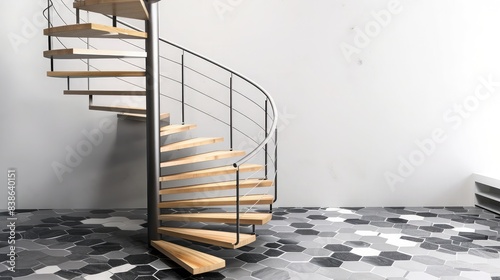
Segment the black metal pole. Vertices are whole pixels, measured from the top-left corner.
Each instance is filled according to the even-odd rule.
[[[146,1],[149,12],[149,20],[146,21],[146,30],[148,34],[146,41],[146,49],[147,53],[146,64],[146,112],[147,156],[147,192],[148,236],[148,245],[151,241],[161,239],[157,230],[159,226],[159,210],[158,206],[159,200],[159,192],[160,184],[159,180],[160,174],[160,126],[159,120],[160,112],[160,91],[159,58],[159,33],[158,0],[150,0]]]
[[[49,0],[47,0],[47,12],[48,28],[50,28],[51,27],[50,14],[51,1]]]
[[[230,109],[230,149],[232,152],[233,148],[233,75],[231,72],[230,81],[230,89],[229,87],[230,93]]]
[[[181,56],[181,83],[182,104],[181,111],[182,109],[181,115],[182,113],[182,124],[186,123],[185,122],[185,96],[184,71],[184,52]]]
[[[275,194],[273,202],[276,202],[278,197],[278,130],[276,127],[275,134],[275,160],[274,164],[275,170],[275,176],[274,180]],[[272,208],[272,205],[271,206]]]
[[[47,20],[48,28],[51,28],[51,20],[50,9],[52,5],[50,0],[47,0]],[[52,36],[48,36],[48,50],[52,50]],[[51,71],[54,71],[54,60],[52,56],[51,55],[50,62],[50,67]]]
[[[265,178],[267,181],[268,177],[268,144],[266,144],[265,147],[264,155],[265,169]],[[265,136],[267,139],[268,135],[268,101],[266,98],[265,103],[265,129],[264,127],[265,132]]]
[[[239,180],[239,166],[237,167],[236,176],[236,243],[233,245],[238,245],[240,241],[240,199]]]

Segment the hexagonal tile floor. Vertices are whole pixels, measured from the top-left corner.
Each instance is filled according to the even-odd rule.
[[[278,208],[274,211],[273,220],[266,225],[257,227],[258,241],[236,250],[225,249],[193,242],[172,239],[171,241],[203,251],[226,259],[226,269],[197,276],[191,276],[176,264],[148,248],[146,242],[146,213],[145,209],[111,210],[23,210],[17,212],[16,235],[16,272],[7,271],[8,236],[10,232],[6,224],[7,213],[1,213],[0,254],[0,279],[98,279],[126,280],[131,279],[236,279],[240,280],[257,279],[309,279],[313,280],[332,279],[487,279],[500,280],[500,216],[474,207],[391,207],[385,208]],[[220,229],[224,226],[199,223],[195,226],[212,229]],[[183,224],[176,222],[177,227]]]

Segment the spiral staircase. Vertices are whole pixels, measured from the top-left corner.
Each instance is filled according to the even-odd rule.
[[[272,205],[277,199],[277,111],[273,100],[262,88],[247,78],[228,68],[201,55],[160,38],[153,27],[158,24],[158,1],[128,0],[75,0],[72,13],[76,19],[76,24],[69,24],[52,0],[48,0],[44,14],[48,20],[48,28],[43,31],[48,38],[48,49],[43,55],[51,61],[47,76],[67,79],[66,96],[84,95],[89,97],[89,109],[117,113],[122,121],[146,121],[148,150],[148,178],[147,187],[141,186],[148,191],[148,240],[150,245],[193,274],[198,274],[223,268],[225,264],[224,258],[217,257],[218,247],[236,249],[254,242],[257,236],[255,226],[265,224],[272,219]],[[185,122],[189,115],[206,124],[215,123],[222,128],[226,137],[192,137],[198,125]],[[123,60],[144,59],[144,67],[134,65],[140,70],[104,70],[92,64],[96,61]],[[103,96],[107,98],[129,97],[146,98],[146,107],[121,106],[100,104],[97,99]],[[143,41],[145,47],[141,50],[105,50],[94,47],[92,42],[109,42],[109,40],[119,40],[135,47]],[[100,78],[107,79],[106,85],[117,83],[134,84],[127,79],[143,79],[147,85],[141,89],[99,88],[102,83],[92,82]],[[54,70],[62,60],[77,62],[87,69]],[[80,12],[99,15],[102,20],[111,24],[83,22]],[[162,74],[155,64],[155,59],[176,69],[172,75]],[[202,85],[213,83],[204,90],[190,84],[188,75],[207,80]],[[156,43],[181,55],[175,58],[169,57],[172,51],[162,54],[158,51],[149,51]],[[68,38],[84,42],[87,48],[76,48],[66,47]],[[126,22],[122,18],[143,21],[149,33]],[[165,93],[159,84],[173,82],[178,87]],[[202,62],[219,72],[212,76],[206,67],[196,68]],[[190,248],[189,244],[209,244],[200,251]],[[87,82],[85,87],[76,82],[78,88],[73,88],[74,77]],[[228,148],[222,149],[198,151],[203,147],[215,146]],[[221,100],[216,94],[221,88],[227,93]],[[163,112],[164,107],[177,112],[171,114]],[[218,106],[205,106],[208,100]],[[152,79],[156,72],[160,76],[159,80]],[[221,70],[226,79],[220,82]],[[160,106],[164,100],[169,106]],[[219,90],[213,90],[214,85],[219,86]],[[220,117],[221,110],[227,118]],[[220,164],[223,160],[230,163]],[[56,26],[56,22],[64,23]]]

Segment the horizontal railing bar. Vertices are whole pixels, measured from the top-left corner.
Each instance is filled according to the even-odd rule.
[[[75,15],[77,14],[72,10],[72,9],[68,7],[66,3],[62,0],[61,1],[66,8],[72,13]]]
[[[181,84],[181,81],[179,81],[175,79],[165,75],[161,74],[160,73],[160,77],[170,80],[177,83]]]
[[[218,100],[197,89],[196,89],[193,87],[186,84],[185,83],[185,87],[193,90],[194,91],[199,93],[219,103],[224,106],[229,107],[229,106]]]
[[[245,98],[253,103],[264,111],[266,109],[263,107],[253,100],[252,100],[243,94],[238,91],[233,89],[233,91],[237,93],[241,96]]]
[[[223,86],[228,89],[229,89],[229,86],[226,85],[221,82],[218,81],[213,78],[209,77],[209,76],[198,71],[193,69],[193,68],[186,66],[185,67],[185,68],[190,70],[213,81],[218,84]]]
[[[210,114],[203,110],[197,108],[193,106],[186,103],[185,105],[202,113],[215,119],[224,124],[229,126],[229,124],[222,120]],[[173,97],[163,94],[159,94],[162,96],[178,102],[181,103],[182,101]]]
[[[242,116],[246,118],[247,119],[252,122],[264,131],[265,131],[265,128],[258,124],[258,123],[248,116],[244,114],[238,110],[233,108],[234,111],[238,113]]]
[[[182,64],[172,59],[168,58],[164,56],[160,56],[160,58],[164,59],[178,65],[180,65]]]
[[[64,19],[59,13],[59,12],[55,7],[54,5],[53,9],[55,12],[63,22],[65,25],[68,25]]]
[[[140,46],[129,41],[121,38],[118,38],[122,41],[137,48],[141,50],[145,50],[145,47]]]
[[[125,63],[133,66],[143,70],[146,70],[146,68],[133,63],[121,58],[119,58],[120,61],[125,62]]]

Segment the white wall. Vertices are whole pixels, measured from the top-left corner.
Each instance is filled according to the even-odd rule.
[[[499,123],[500,87],[495,85],[488,91],[481,79],[500,81],[499,3],[495,1],[401,1],[395,4],[380,0],[353,1],[257,0],[250,1],[218,0],[210,1],[170,0],[161,2],[161,33],[163,37],[204,54],[245,74],[259,83],[275,97],[282,117],[280,124],[280,192],[279,205],[326,206],[471,205],[473,196],[469,177],[474,171],[500,177]],[[66,146],[75,146],[82,138],[81,130],[95,128],[100,120],[111,115],[86,111],[85,98],[65,97],[60,94],[65,85],[64,81],[45,78],[48,62],[40,57],[47,42],[38,33],[15,52],[8,40],[1,40],[2,66],[0,105],[1,152],[0,170],[14,165],[19,171],[19,206],[23,208],[100,207],[144,207],[144,192],[136,187],[144,185],[144,158],[140,156],[141,128],[136,126],[136,156],[123,160],[129,151],[114,133],[106,134],[104,141],[60,184],[51,168],[52,161],[64,161]],[[11,11],[1,20],[18,23],[17,32],[21,32],[21,17],[31,18],[40,7],[26,2],[11,5],[1,2],[0,8]],[[395,12],[380,30],[370,29],[374,35],[362,42],[357,28],[376,27],[373,12],[383,14],[382,9]],[[407,160],[416,166],[400,174],[397,169]],[[355,53],[347,60],[341,49],[348,44]],[[12,31],[4,24],[0,28],[3,39]],[[420,151],[417,142],[426,143],[427,155]],[[5,193],[0,191],[0,203],[6,204]],[[386,178],[390,172],[395,179],[391,185]],[[462,116],[456,110],[466,101]],[[121,134],[130,131],[129,127],[120,128]],[[123,166],[114,166],[118,160]]]
[[[3,38],[0,42],[2,73],[0,80],[1,91],[0,98],[0,171],[0,181],[7,182],[7,168],[17,167],[18,177],[17,198],[18,208],[110,208],[143,207],[145,203],[145,124],[117,121],[116,114],[88,110],[88,96],[63,96],[62,92],[66,87],[66,79],[46,78],[46,71],[50,69],[49,60],[42,57],[42,53],[47,47],[47,40],[42,31],[46,23],[40,18],[43,4],[47,2],[31,0],[13,3],[0,2],[0,7],[4,12],[0,33]],[[7,188],[0,192],[1,209],[7,205]],[[102,138],[95,136],[93,145],[84,134],[102,134]],[[78,159],[74,154],[79,148],[85,156]],[[56,62],[56,69],[61,69],[63,62]],[[78,82],[73,81],[71,85],[76,86]],[[54,172],[54,165],[58,171]]]

